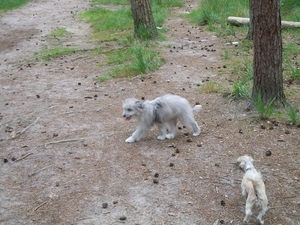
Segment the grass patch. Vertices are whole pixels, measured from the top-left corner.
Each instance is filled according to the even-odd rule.
[[[254,106],[260,117],[261,118],[259,119],[266,120],[270,119],[274,112],[276,107],[274,104],[274,99],[266,104],[263,103],[263,100],[261,94],[258,94],[257,98],[256,99],[252,99],[252,102]]]
[[[67,55],[73,54],[79,51],[74,48],[67,48],[57,47],[55,48],[49,49],[43,48],[41,52],[35,53],[35,60],[39,61],[40,60],[49,61],[55,59],[55,58]]]
[[[126,47],[118,49],[111,50],[103,53],[107,56],[107,60],[106,64],[110,65],[114,65],[113,69],[110,70],[106,75],[99,78],[99,81],[103,82],[107,78],[124,77],[128,77],[136,75],[142,75],[149,72],[153,71],[159,68],[164,62],[157,50],[153,43],[133,41],[130,47]]]
[[[218,93],[221,89],[221,85],[213,81],[210,81],[205,83],[199,88],[199,92],[202,93]]]
[[[286,117],[289,122],[294,125],[296,125],[300,123],[300,114],[298,108],[294,106],[290,105],[286,108]]]
[[[0,12],[2,12],[13,9],[18,8],[24,5],[29,1],[27,0],[0,0]]]
[[[50,36],[53,37],[64,37],[70,34],[72,34],[65,29],[67,28],[59,27],[57,28],[53,31],[51,32]]]

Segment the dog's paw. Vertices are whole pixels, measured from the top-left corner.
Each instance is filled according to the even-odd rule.
[[[168,139],[173,139],[174,137],[174,135],[172,134],[167,134],[166,137]]]
[[[193,133],[193,136],[199,136],[200,135],[200,131],[198,132]]]
[[[132,136],[128,138],[124,141],[126,142],[129,143],[131,143],[135,142],[135,140]]]
[[[165,138],[165,136],[158,136],[157,139],[160,140],[164,140]]]

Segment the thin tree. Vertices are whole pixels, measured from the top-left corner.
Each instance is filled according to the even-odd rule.
[[[158,35],[154,20],[150,3],[150,0],[130,0],[131,4],[131,8],[134,22],[134,37],[137,38],[149,39],[156,38]]]
[[[280,0],[249,0],[253,2],[252,6],[253,18],[252,22],[253,28],[254,60],[254,73],[252,94],[252,98],[255,100],[260,96],[264,104],[266,104],[274,100],[275,101],[285,103],[285,96],[283,90],[282,58],[282,44],[281,29],[280,6]]]

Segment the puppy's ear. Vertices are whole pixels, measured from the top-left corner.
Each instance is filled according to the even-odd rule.
[[[245,163],[245,161],[241,160],[243,161],[237,162],[239,163],[239,167],[242,169],[244,169]]]
[[[139,101],[136,101],[135,103],[138,108],[143,109],[144,107],[143,102]]]

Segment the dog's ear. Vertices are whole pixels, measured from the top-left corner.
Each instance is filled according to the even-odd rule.
[[[144,107],[143,102],[139,101],[136,101],[135,103],[138,108],[143,109]]]

